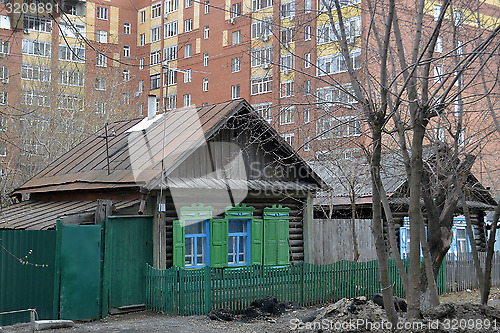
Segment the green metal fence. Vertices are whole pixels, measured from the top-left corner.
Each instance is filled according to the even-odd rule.
[[[327,265],[315,265],[304,263],[299,263],[287,266],[276,267],[260,266],[248,266],[236,268],[216,268],[206,267],[194,270],[175,267],[164,270],[159,270],[147,265],[146,272],[147,285],[146,296],[147,307],[153,311],[184,315],[205,314],[213,309],[228,308],[236,312],[243,312],[253,300],[269,296],[274,296],[280,301],[296,302],[303,306],[319,304],[338,300],[344,297],[369,296],[380,291],[378,261],[356,262],[342,261]],[[390,262],[390,269],[391,277],[394,284],[394,293],[399,296],[404,297],[404,291],[394,262]],[[441,295],[445,291],[444,265],[438,276],[438,291]]]
[[[40,319],[53,319],[56,312],[54,306],[54,285],[56,230],[43,231],[37,230],[0,230],[0,313],[35,308]],[[0,315],[0,326],[30,321],[30,312],[15,312]]]

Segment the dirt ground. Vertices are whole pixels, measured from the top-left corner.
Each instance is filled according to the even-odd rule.
[[[193,316],[185,317],[165,315],[147,311],[111,316],[94,322],[76,322],[74,328],[69,328],[44,331],[48,333],[73,333],[100,332],[104,333],[167,332],[177,333],[248,332],[385,332],[387,323],[383,309],[369,300],[362,298],[348,300],[344,299],[332,304],[327,304],[323,306],[286,311],[283,315],[279,316],[270,315],[252,319],[237,315],[233,320],[228,322],[209,319],[207,316]],[[479,296],[477,290],[473,290],[447,294],[440,297],[442,305],[431,313],[427,313],[420,322],[408,322],[404,320],[404,313],[401,317],[401,332],[500,332],[500,288],[493,288],[491,294],[490,301],[491,307],[483,307],[478,304]],[[19,332],[30,332],[29,324],[19,324],[12,326],[4,327],[0,332],[4,333]],[[451,302],[452,305],[443,304]]]

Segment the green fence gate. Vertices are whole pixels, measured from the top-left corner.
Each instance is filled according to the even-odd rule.
[[[54,283],[56,230],[0,230],[0,312],[16,311],[31,308],[35,308],[40,319],[52,319],[57,312],[54,306]],[[30,321],[30,312],[18,312],[10,314],[0,315],[0,326]]]

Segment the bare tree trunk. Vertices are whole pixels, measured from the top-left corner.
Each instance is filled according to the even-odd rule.
[[[358,261],[360,256],[357,238],[356,229],[356,224],[355,226],[356,220],[356,202],[355,204],[356,196],[353,189],[351,192],[351,219],[352,223],[351,224],[352,230],[353,246],[354,256],[353,260],[356,262]]]
[[[428,244],[426,238],[425,226],[423,222],[420,226],[420,237],[422,246],[422,250],[424,258],[424,277],[426,278],[421,280],[423,293],[421,301],[422,301],[422,306],[426,307],[439,305],[439,300],[437,288],[432,268],[432,262],[431,258]]]
[[[421,119],[414,119],[414,128],[411,159],[411,167],[412,171],[409,183],[410,190],[409,209],[410,229],[409,288],[407,292],[408,306],[408,318],[412,319],[416,319],[420,317],[420,279],[421,275],[420,264],[420,227],[423,223],[423,219],[420,201],[421,197],[422,175],[423,171],[422,150],[422,145],[425,132],[425,126]],[[415,114],[419,112],[415,110]]]
[[[375,241],[375,245],[379,264],[379,270],[384,306],[387,316],[394,328],[397,324],[397,316],[394,305],[393,299],[392,286],[389,273],[388,264],[388,260],[383,233],[381,197],[380,189],[381,187],[380,171],[381,151],[381,129],[373,127],[373,138],[374,148],[371,163],[372,186],[373,200],[373,213],[372,230]]]
[[[490,230],[490,235],[488,240],[487,249],[487,255],[485,265],[484,281],[483,284],[484,288],[481,291],[481,304],[487,304],[491,286],[491,278],[492,260],[494,252],[494,247],[497,229],[500,213],[500,203],[498,203],[496,207],[494,216],[492,226]]]

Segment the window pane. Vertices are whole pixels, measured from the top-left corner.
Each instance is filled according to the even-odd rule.
[[[205,221],[186,221],[185,232],[185,234],[201,234],[205,233]]]
[[[185,241],[185,266],[194,266],[194,243],[193,238],[186,238]]]
[[[242,233],[246,232],[246,220],[229,220],[229,233]]]
[[[237,237],[235,236],[229,236],[228,241],[228,264],[234,264],[236,263],[237,251]]]
[[[206,237],[197,237],[197,265],[204,265],[205,263],[205,258],[206,248],[205,250],[206,244]]]

